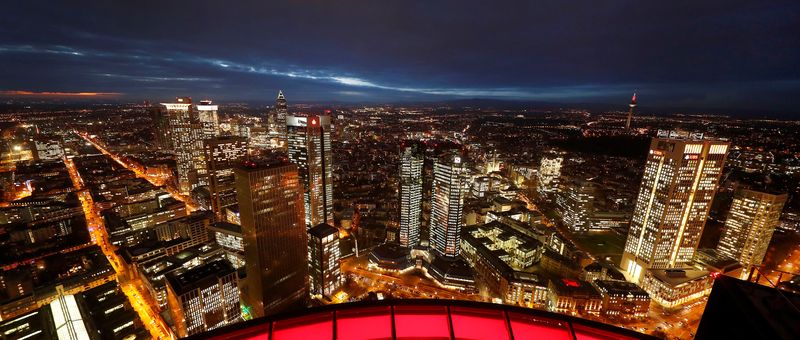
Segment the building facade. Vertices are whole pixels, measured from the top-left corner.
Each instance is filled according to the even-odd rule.
[[[327,224],[320,224],[308,230],[309,236],[308,254],[310,287],[312,295],[316,295],[330,297],[342,286],[344,280],[340,266],[341,255],[339,247],[339,230]]]
[[[331,131],[331,116],[286,116],[288,153],[290,161],[296,165],[299,173],[301,183],[304,190],[305,221],[308,228],[323,223],[334,224],[333,217],[333,197]]]
[[[591,229],[592,223],[591,219],[594,211],[594,204],[596,188],[594,183],[587,181],[576,181],[567,188],[560,200],[560,204],[563,221],[567,228],[575,232],[587,232]]]
[[[725,230],[719,242],[717,251],[740,262],[744,268],[748,269],[752,266],[760,266],[766,253],[774,231],[778,225],[783,207],[789,197],[785,194],[778,195],[745,189],[740,189],[735,192],[733,202],[725,223]],[[743,274],[749,272],[749,270],[743,270]]]
[[[463,199],[464,167],[461,157],[457,152],[448,152],[434,161],[434,175],[431,198],[430,245],[439,255],[451,258],[457,257],[460,253],[460,239],[462,220]]]
[[[246,303],[252,305],[255,316],[271,315],[305,299],[307,295],[307,235],[304,216],[303,193],[296,165],[278,159],[270,161],[247,162],[234,170],[241,223],[244,240],[248,289]]]
[[[556,192],[561,174],[561,167],[563,160],[563,158],[559,156],[546,156],[541,159],[540,167],[539,167],[537,178],[538,179],[537,190],[541,195],[544,195]]]
[[[225,221],[225,208],[236,205],[237,203],[233,170],[234,166],[246,158],[248,154],[248,142],[247,138],[232,136],[223,136],[204,140],[204,150],[207,172],[208,170],[208,184],[211,197],[211,207],[218,221]]]
[[[421,223],[423,169],[424,157],[418,145],[411,145],[403,148],[400,157],[400,183],[399,187],[400,203],[400,216],[399,243],[405,247],[412,247],[419,244]]]
[[[287,125],[286,120],[288,113],[288,106],[287,101],[281,90],[279,92],[276,98],[274,109],[268,120],[269,124],[269,130],[270,134],[278,138],[279,143],[282,147],[286,147],[287,131]]]
[[[729,143],[725,141],[706,139],[699,134],[659,131],[660,136],[652,140],[621,263],[622,267],[633,281],[638,282],[647,269],[660,269],[684,267],[691,262],[699,241],[719,180],[725,160]]]
[[[230,324],[241,321],[241,310],[239,296],[238,278],[235,270],[226,260],[220,260],[193,268],[180,274],[170,273],[166,275],[167,285],[167,301],[179,337],[184,337],[208,331]]]

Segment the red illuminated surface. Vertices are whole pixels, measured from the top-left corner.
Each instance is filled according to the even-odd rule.
[[[450,332],[447,309],[447,306],[395,306],[395,317],[396,335],[398,340],[424,339],[439,340],[450,339]]]
[[[575,280],[569,279],[562,279],[562,281],[566,286],[573,287],[580,287],[580,283]]]
[[[568,323],[561,321],[537,317],[519,313],[508,313],[515,340],[518,339],[541,339],[564,340],[572,340],[572,338]]]
[[[655,339],[650,336],[619,328],[569,316],[541,311],[495,304],[460,301],[428,300],[403,300],[330,305],[308,310],[305,314],[284,317],[278,316],[272,319],[258,319],[231,325],[195,337],[205,339],[228,339],[273,340],[296,339],[304,340],[321,339],[354,340],[383,339],[418,340],[423,339],[437,340],[456,339],[479,340],[525,339],[548,340],[566,340]]]
[[[489,310],[470,308],[460,308],[454,307],[450,309],[455,338],[469,340],[478,340],[509,339],[509,334],[503,311],[497,310]]]
[[[368,308],[344,311],[337,312],[337,339],[365,340],[374,339],[392,339],[392,327],[391,306],[384,306],[382,307]]]
[[[327,312],[300,317],[277,321],[273,322],[272,339],[275,340],[315,339],[333,339],[333,312]]]

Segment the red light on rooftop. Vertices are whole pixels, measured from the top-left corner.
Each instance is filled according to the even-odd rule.
[[[580,283],[578,281],[570,279],[562,279],[562,281],[566,286],[573,287],[580,287]]]
[[[313,125],[317,125],[317,123],[316,119],[312,119],[311,124]]]

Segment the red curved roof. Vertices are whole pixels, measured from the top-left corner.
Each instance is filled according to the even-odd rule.
[[[647,335],[592,321],[559,314],[511,306],[463,301],[439,300],[397,300],[377,302],[340,304],[309,309],[303,312],[253,320],[229,326],[198,336],[205,339],[292,340],[333,339],[341,340],[394,339],[409,340],[430,339],[442,339],[496,340],[501,339],[578,340],[633,339],[654,339]]]

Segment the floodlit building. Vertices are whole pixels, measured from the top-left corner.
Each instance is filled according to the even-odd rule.
[[[226,222],[217,222],[209,226],[209,230],[214,234],[214,238],[217,244],[225,250],[227,258],[235,268],[239,268],[245,265],[244,248],[244,240],[241,226],[239,225]]]
[[[308,228],[323,223],[334,224],[333,217],[333,190],[332,167],[331,132],[331,116],[286,116],[288,152],[290,161],[297,166],[300,182],[304,190],[305,221]]]
[[[423,180],[422,176],[424,157],[418,145],[415,144],[402,148],[400,156],[400,186],[399,190],[400,200],[400,216],[399,243],[405,247],[412,247],[418,245],[420,240],[421,215],[422,203],[422,184]]]
[[[281,144],[285,146],[287,135],[287,127],[286,120],[288,113],[288,106],[287,101],[281,90],[279,92],[276,98],[274,110],[268,118],[269,132],[278,138]]]
[[[309,260],[309,275],[311,291],[311,295],[318,295],[330,297],[343,285],[344,278],[341,272],[340,263],[341,256],[339,248],[339,230],[327,224],[320,224],[308,230],[309,236],[308,254]]]
[[[605,316],[613,318],[643,318],[647,316],[651,300],[649,294],[637,285],[629,282],[616,280],[596,280],[593,283],[600,293],[602,297],[602,308],[601,313]]]
[[[554,279],[550,280],[548,288],[549,292],[549,310],[561,313],[582,314],[589,314],[598,315],[602,307],[602,297],[598,290],[591,284],[585,281],[574,279],[560,278],[562,279]]]
[[[712,201],[717,188],[729,145],[727,141],[704,138],[702,134],[691,134],[673,131],[669,132],[659,131],[659,137],[652,139],[621,263],[621,268],[626,271],[632,281],[639,282],[645,271],[649,269],[659,269],[678,268],[686,266],[691,262],[700,239]]]
[[[663,307],[667,309],[674,309],[683,305],[697,300],[709,294],[712,288],[714,276],[707,271],[697,270],[686,268],[680,269],[653,269],[647,271],[641,281],[640,286],[651,296],[652,300],[658,303]]]
[[[233,167],[247,157],[248,153],[248,138],[233,136],[221,136],[210,139],[204,140],[204,150],[206,165],[208,176],[209,190],[211,194],[211,207],[218,221],[225,220],[225,208],[236,205],[237,204],[235,188],[235,182],[233,174]]]
[[[540,260],[545,247],[541,242],[509,225],[497,221],[493,221],[484,225],[471,228],[463,233],[461,243],[462,255],[478,275],[476,275],[488,288],[499,295],[504,303],[532,307],[545,308],[548,300],[547,279],[537,274],[532,272]]]
[[[247,304],[251,305],[255,316],[271,315],[305,299],[307,295],[308,280],[307,275],[307,231],[304,218],[303,191],[298,172],[298,166],[289,163],[285,160],[275,159],[256,162],[249,161],[234,169],[242,230],[244,238],[248,292],[245,299]]]
[[[174,103],[161,103],[163,112],[162,115],[166,121],[166,125],[170,139],[169,143],[176,155],[176,161],[178,181],[178,186],[181,191],[188,194],[198,183],[195,162],[201,149],[200,141],[193,126],[193,112],[191,98],[185,97],[178,97]]]
[[[717,251],[740,262],[745,269],[760,265],[766,253],[774,231],[778,225],[782,210],[788,196],[784,194],[779,195],[744,189],[740,189],[735,192],[732,205],[725,223],[725,229],[718,245]],[[744,270],[742,275],[746,275],[750,270]]]
[[[434,161],[434,175],[431,198],[430,239],[430,245],[439,255],[451,258],[457,257],[460,252],[460,239],[462,220],[463,198],[463,173],[465,168],[460,155],[456,152],[449,152]]]
[[[559,200],[563,221],[570,230],[577,232],[588,232],[591,228],[592,222],[591,218],[594,211],[594,203],[596,192],[596,188],[593,182],[585,181],[577,181],[570,184]]]
[[[170,273],[166,275],[167,283],[167,301],[179,337],[184,337],[215,329],[241,320],[241,310],[239,298],[238,277],[235,269],[225,260],[220,260],[193,268],[180,274]]]
[[[541,161],[538,173],[538,182],[537,189],[539,193],[543,195],[556,192],[561,174],[561,169],[563,158],[558,156],[546,156],[541,159]]]

